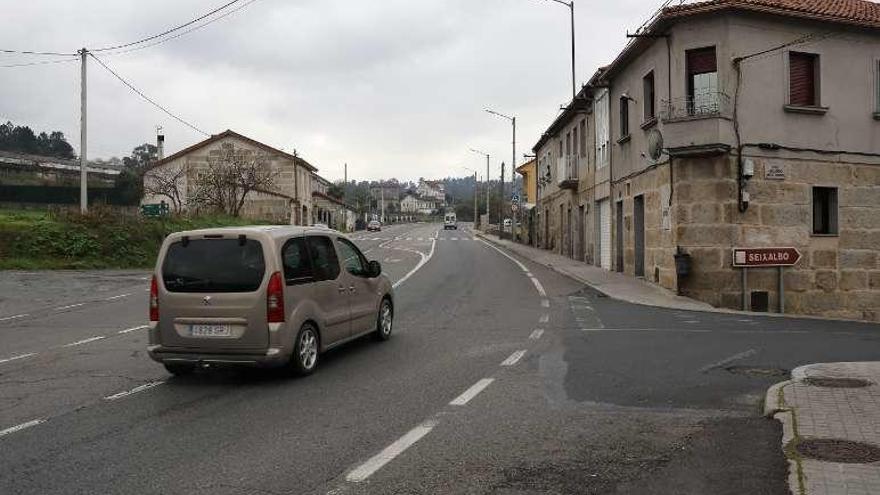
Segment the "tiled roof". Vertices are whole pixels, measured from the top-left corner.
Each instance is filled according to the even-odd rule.
[[[209,145],[226,137],[232,137],[246,142],[252,145],[263,149],[268,152],[280,155],[291,160],[295,160],[296,165],[303,166],[311,172],[316,172],[318,169],[313,166],[302,158],[294,156],[231,130],[227,130],[219,134],[214,135],[202,141],[169,156],[155,163],[150,169],[166,164],[180,157]]]
[[[732,8],[800,17],[829,21],[834,21],[871,27],[880,27],[880,4],[866,0],[709,0],[685,3],[680,5],[667,7],[663,12],[663,16],[674,17],[719,9]]]

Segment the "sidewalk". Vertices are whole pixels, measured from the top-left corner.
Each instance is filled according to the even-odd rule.
[[[592,287],[610,297],[636,304],[683,310],[722,312],[731,312],[728,310],[720,309],[699,301],[676,295],[671,291],[637,278],[609,271],[544,250],[502,239],[494,235],[475,231],[476,235],[522,257],[566,275]]]
[[[768,390],[765,402],[765,414],[782,422],[783,428],[782,447],[789,461],[789,485],[793,495],[867,495],[880,493],[880,362],[863,362],[859,363],[826,363],[803,366],[792,371],[792,379],[775,385]],[[818,446],[813,442],[817,440],[835,440]],[[852,445],[844,442],[860,442]]]

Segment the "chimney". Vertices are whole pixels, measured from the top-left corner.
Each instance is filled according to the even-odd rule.
[[[161,161],[164,157],[164,142],[165,138],[163,134],[157,134],[157,160]]]

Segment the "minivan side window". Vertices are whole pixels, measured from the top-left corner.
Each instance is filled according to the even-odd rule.
[[[339,249],[339,253],[342,259],[342,264],[348,273],[357,276],[365,276],[367,272],[367,264],[364,257],[354,245],[345,239],[341,238],[337,238],[337,245]]]
[[[310,236],[306,239],[314,273],[315,281],[333,280],[337,279],[340,273],[340,268],[337,256],[330,238],[326,236]]]
[[[305,238],[300,237],[291,239],[284,244],[281,255],[285,278],[287,285],[301,284],[311,282],[315,279],[313,267],[306,244]]]

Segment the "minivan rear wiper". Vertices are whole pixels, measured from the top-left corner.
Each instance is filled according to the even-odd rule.
[[[166,285],[173,285],[181,287],[196,285],[209,285],[213,282],[209,279],[187,276],[173,274],[162,277]]]

